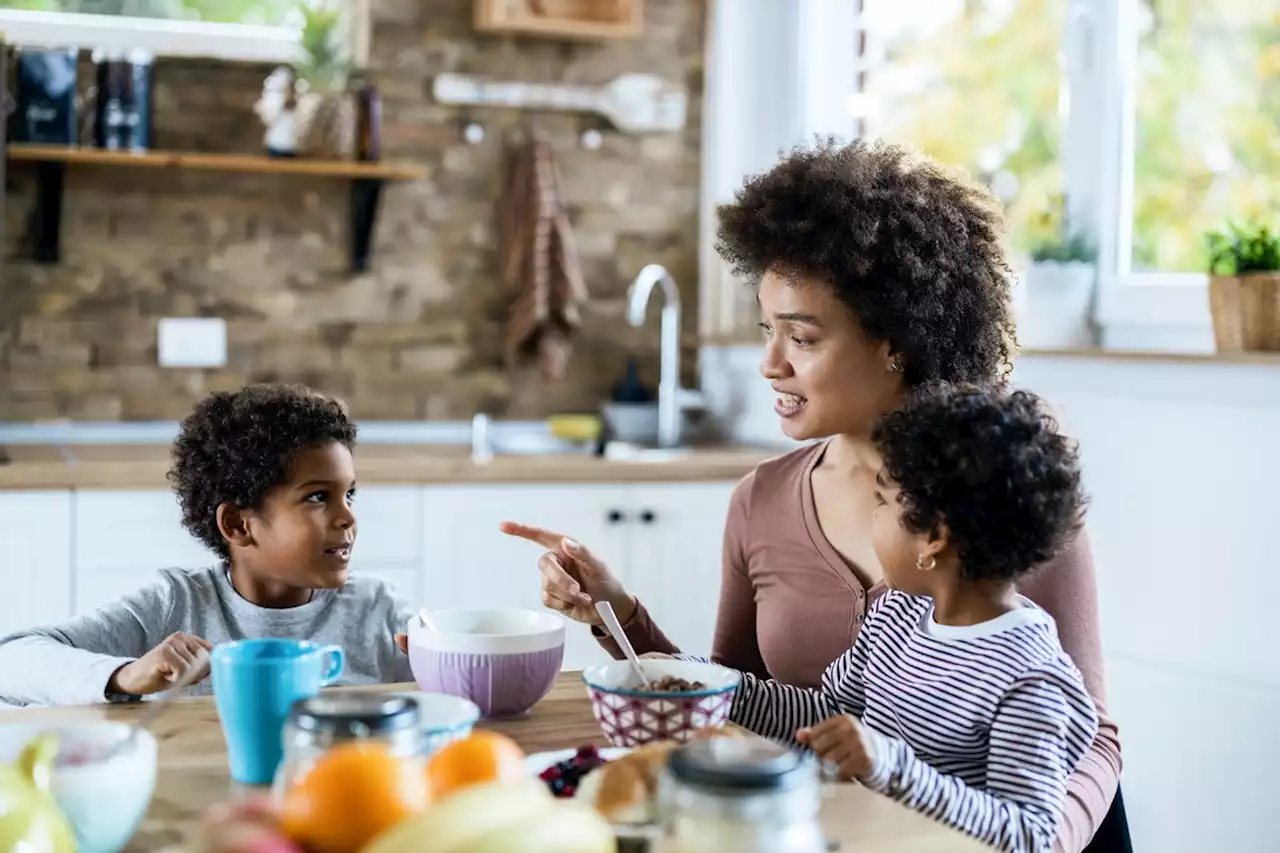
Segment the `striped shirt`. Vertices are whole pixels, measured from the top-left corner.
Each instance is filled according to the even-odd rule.
[[[1097,714],[1077,669],[1060,647],[1052,618],[1026,598],[1019,609],[982,624],[965,627],[943,626],[934,622],[932,600],[891,590],[877,599],[853,647],[827,668],[820,689],[800,688],[744,673],[730,718],[763,736],[793,744],[796,731],[842,713],[861,718],[873,767],[861,783],[1009,853],[1051,851],[1065,798],[1067,780],[1092,742],[1097,728]]]

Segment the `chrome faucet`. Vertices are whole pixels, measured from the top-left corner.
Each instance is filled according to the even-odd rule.
[[[647,308],[654,285],[660,286],[663,294],[660,340],[660,376],[658,394],[659,428],[658,442],[660,447],[675,447],[681,443],[681,413],[702,396],[696,392],[680,387],[680,301],[677,286],[668,271],[658,264],[649,264],[642,269],[629,289],[627,315],[629,324],[634,327],[643,327]]]

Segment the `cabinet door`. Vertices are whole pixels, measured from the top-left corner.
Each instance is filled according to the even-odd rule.
[[[428,608],[477,607],[510,607],[541,608],[537,561],[544,550],[535,544],[503,535],[497,528],[504,519],[542,526],[579,539],[621,573],[625,572],[621,523],[610,522],[610,513],[625,513],[627,487],[614,485],[540,484],[429,486],[424,494],[425,566],[424,602]],[[564,669],[575,669],[608,659],[584,625],[568,624]]]
[[[166,490],[80,490],[74,496],[74,566],[76,581],[74,607],[76,614],[86,612],[154,581],[157,570],[164,568],[196,568],[214,565],[219,559],[182,526],[180,509],[175,494]]]
[[[0,529],[0,546],[5,574],[5,595],[0,597],[0,634],[61,621],[71,616],[71,538],[72,500],[70,491],[13,491],[0,494],[0,514],[6,521]]]
[[[665,634],[684,652],[706,656],[710,654],[719,597],[724,526],[735,482],[663,484],[638,484],[631,487],[628,521],[626,525],[628,546],[627,581],[629,590],[643,601]]]

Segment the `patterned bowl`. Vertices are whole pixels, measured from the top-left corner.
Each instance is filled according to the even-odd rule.
[[[423,691],[460,697],[475,704],[484,718],[515,716],[526,712],[549,692],[562,665],[565,641],[565,623],[562,617],[549,612],[513,608],[505,609],[463,609],[434,611],[430,614],[436,630],[427,629],[416,616],[408,621],[409,658],[414,678]]]
[[[668,675],[705,684],[705,689],[688,692],[654,692],[638,689],[633,671],[627,662],[621,661],[587,668],[583,673],[594,715],[610,744],[619,747],[636,747],[662,740],[687,741],[700,728],[721,726],[727,722],[740,676],[736,671],[714,664],[679,660],[641,660],[643,671],[651,681]]]

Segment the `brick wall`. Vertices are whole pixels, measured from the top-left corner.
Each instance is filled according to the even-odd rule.
[[[507,418],[595,408],[634,348],[656,378],[657,306],[649,329],[631,330],[624,321],[624,295],[631,278],[648,261],[666,264],[682,287],[686,330],[695,330],[703,0],[646,0],[646,34],[635,42],[582,44],[476,35],[471,29],[471,0],[374,0],[373,69],[384,96],[384,155],[425,164],[427,180],[387,186],[370,271],[357,277],[346,272],[346,184],[310,177],[176,174],[76,165],[68,171],[60,265],[41,267],[23,259],[22,226],[33,195],[33,170],[14,163],[5,214],[6,258],[0,290],[0,420],[47,418],[131,420],[181,417],[204,393],[257,380],[296,380],[345,397],[359,418],[468,418],[478,407]],[[544,385],[532,369],[508,371],[501,359],[506,304],[495,271],[493,213],[502,136],[525,123],[546,133],[555,148],[592,297],[568,376]],[[592,116],[439,106],[430,97],[431,76],[446,69],[528,81],[604,82],[626,71],[647,71],[684,84],[692,93],[689,121],[683,133],[643,138],[619,134]],[[252,153],[260,148],[261,128],[251,109],[270,67],[170,60],[157,63],[157,148]],[[155,323],[164,316],[221,316],[228,320],[229,365],[216,371],[159,369],[155,361]],[[472,119],[485,127],[486,139],[475,147],[462,141],[462,125]],[[601,128],[605,143],[595,151],[578,146],[581,130]]]

